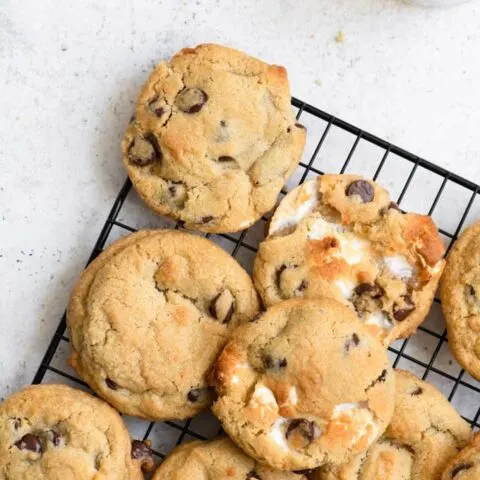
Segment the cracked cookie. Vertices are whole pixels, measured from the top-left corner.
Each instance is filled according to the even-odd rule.
[[[326,296],[344,303],[354,309],[369,329],[387,345],[399,338],[409,337],[424,319],[429,311],[444,264],[444,247],[436,227],[430,217],[411,213],[402,213],[390,199],[387,191],[371,181],[352,175],[325,175],[306,182],[289,193],[282,201],[272,217],[267,237],[260,245],[254,264],[254,281],[266,307],[291,297],[311,297]]]
[[[219,438],[209,442],[196,441],[179,446],[164,460],[152,480],[173,480],[177,479],[200,480],[223,480],[227,479],[232,480],[309,480],[308,473],[297,473],[278,471],[258,463],[247,456],[228,438]]]
[[[238,327],[220,355],[211,374],[211,382],[215,387],[218,397],[212,409],[231,438],[252,457],[277,469],[286,470],[312,469],[327,462],[343,463],[365,450],[383,433],[393,413],[394,389],[394,376],[384,348],[358,319],[352,310],[334,300],[324,299],[292,299],[275,305],[253,322]]]
[[[445,317],[448,334],[448,342],[453,354],[458,362],[476,379],[480,380],[480,232],[480,223],[476,223],[467,229],[454,244],[448,256],[445,271],[441,284],[441,291],[442,307]]]
[[[286,180],[298,164],[304,147],[306,132],[304,127],[296,123],[290,103],[290,95],[287,73],[283,67],[267,64],[238,51],[218,45],[206,44],[195,48],[182,50],[169,61],[160,63],[151,74],[138,99],[133,120],[127,129],[122,145],[124,163],[135,188],[144,201],[156,212],[183,221],[188,228],[210,232],[232,232],[245,229],[274,207],[278,195]]]
[[[480,477],[480,433],[477,433],[469,444],[451,461],[442,475],[441,480],[478,480]]]
[[[101,396],[121,412],[155,420],[173,418],[181,419],[192,416],[212,403],[212,391],[207,387],[206,376],[218,354],[226,342],[233,327],[248,321],[258,313],[259,302],[250,277],[231,256],[207,239],[174,230],[140,231],[111,244],[84,272],[72,293],[67,312],[67,319],[73,352],[70,361],[81,377]]]
[[[322,467],[313,478],[320,480],[437,480],[447,464],[468,441],[470,437],[470,428],[444,396],[432,386],[406,371],[395,370],[395,408],[391,423],[382,437],[367,452],[355,458],[352,462],[337,468],[329,466]]]
[[[117,412],[106,403],[86,393],[64,385],[36,385],[14,394],[6,399],[0,406],[0,478],[9,480],[32,479],[62,480],[66,479],[85,480],[101,479],[118,480],[142,480],[141,463],[148,463],[153,469],[153,461],[147,448],[142,458],[135,459],[136,448],[131,443],[128,432]]]

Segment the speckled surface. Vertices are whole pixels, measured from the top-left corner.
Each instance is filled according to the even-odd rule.
[[[289,68],[293,94],[480,183],[480,150],[477,143],[480,112],[478,47],[480,40],[480,2],[476,1],[452,9],[426,10],[414,8],[395,0],[312,0],[218,1],[140,0],[96,2],[0,0],[0,283],[2,290],[0,297],[0,397],[30,382],[62,313],[71,288],[86,259],[125,174],[119,158],[119,142],[137,92],[153,64],[182,47],[208,41],[226,43]],[[454,193],[437,211],[440,222],[448,223],[461,210],[462,198]],[[341,136],[316,160],[326,166],[332,157],[344,147]],[[139,226],[148,216],[138,202],[130,204],[127,211]],[[406,208],[426,203],[421,189],[416,196],[406,199]],[[382,181],[389,188],[398,174],[394,164]],[[429,345],[419,339],[419,355]],[[446,356],[444,362],[448,370],[456,367]]]

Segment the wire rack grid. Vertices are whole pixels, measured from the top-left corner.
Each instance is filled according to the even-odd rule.
[[[309,130],[304,156],[298,168],[289,180],[282,194],[308,179],[326,173],[361,173],[387,187],[403,210],[412,210],[433,216],[446,243],[450,247],[464,227],[480,216],[479,186],[313,106],[294,98],[292,102],[297,117]],[[466,420],[477,430],[480,426],[480,383],[468,375],[451,357],[439,301],[436,297],[429,316],[412,338],[395,342],[388,350],[393,366],[409,370],[433,384],[444,393]],[[178,444],[191,439],[207,439],[219,434],[220,425],[208,411],[186,421],[150,422],[124,416],[133,438],[151,439],[153,451],[159,462]],[[88,264],[110,243],[117,238],[140,228],[162,227],[183,229],[180,223],[154,216],[141,203],[132,188],[131,183],[127,178],[117,197],[89,258]],[[32,383],[66,383],[88,390],[88,386],[80,380],[66,362],[69,350],[65,313],[64,314],[40,365]],[[249,271],[258,245],[262,237],[267,216],[250,229],[237,234],[205,235],[229,252]]]

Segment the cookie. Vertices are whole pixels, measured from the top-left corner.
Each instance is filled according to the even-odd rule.
[[[462,367],[474,377],[480,381],[480,246],[480,223],[476,223],[467,229],[454,244],[448,256],[447,263],[441,285],[441,293],[442,307],[445,317],[448,334],[448,342],[453,354]]]
[[[387,191],[373,182],[354,175],[324,175],[301,185],[287,195],[276,210],[269,226],[267,238],[261,243],[254,265],[254,281],[265,305],[269,306],[288,298],[328,296],[349,306],[356,311],[367,327],[387,345],[396,339],[408,337],[424,319],[429,311],[444,264],[444,246],[431,217],[410,213],[403,214],[390,199]]]
[[[275,305],[254,322],[242,326],[237,329],[216,362],[211,378],[218,397],[212,408],[228,434],[246,453],[259,461],[281,470],[298,470],[315,468],[326,462],[343,463],[366,449],[383,433],[393,413],[394,391],[394,376],[384,348],[358,319],[352,310],[334,300],[324,299],[292,299]]]
[[[94,478],[116,480],[142,480],[141,463],[146,461],[153,468],[153,461],[146,446],[140,442],[131,443],[128,432],[117,412],[106,403],[84,392],[62,385],[39,385],[30,387],[7,398],[0,406],[0,478],[9,480],[32,479],[40,480],[44,479],[57,480],[64,479],[89,480]],[[143,445],[143,455],[138,455],[139,448],[137,444]]]
[[[185,222],[185,227],[208,232],[232,232],[245,229],[274,207],[278,195],[286,180],[298,164],[305,144],[306,132],[304,127],[296,123],[290,103],[290,94],[287,73],[283,67],[267,64],[238,51],[218,45],[207,44],[191,49],[183,49],[168,62],[161,62],[151,74],[138,99],[134,118],[127,129],[122,145],[124,163],[135,188],[144,201],[156,212]]]
[[[441,393],[432,386],[406,371],[395,370],[396,389],[394,415],[385,433],[378,442],[371,447],[366,454],[359,455],[350,463],[339,468],[324,467],[313,477],[317,480],[437,480],[447,464],[468,441],[470,437],[470,427],[460,416]]]
[[[153,480],[174,480],[178,479],[199,480],[223,480],[227,479],[232,480],[309,480],[307,474],[278,471],[260,464],[247,456],[228,438],[219,438],[212,441],[206,442],[196,441],[179,446],[167,457],[154,475]]]
[[[445,470],[440,480],[478,480],[480,477],[480,435],[478,432],[469,444],[455,457],[451,461]]]
[[[121,412],[154,420],[191,417],[211,403],[212,393],[207,386],[206,376],[218,354],[226,342],[233,327],[249,320],[259,311],[259,302],[250,277],[231,256],[207,239],[174,230],[139,231],[114,243],[93,262],[82,275],[72,294],[67,311],[67,319],[73,352],[70,361],[81,377],[101,396]]]

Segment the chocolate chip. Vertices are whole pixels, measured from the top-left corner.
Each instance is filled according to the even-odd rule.
[[[276,359],[274,359],[271,355],[268,354],[264,355],[263,360],[264,366],[268,369],[280,369],[285,368],[288,364],[287,359],[284,357]]]
[[[287,266],[283,264],[276,270],[275,277],[276,284],[279,289],[280,287],[280,280],[283,273],[287,268]]]
[[[302,280],[302,281],[297,289],[297,291],[302,292],[307,289],[308,285],[308,281],[306,280]]]
[[[471,469],[473,467],[473,463],[465,463],[457,466],[452,469],[451,476],[452,479],[455,478],[458,473]]]
[[[194,403],[198,401],[204,389],[198,388],[194,388],[189,391],[187,395],[188,401]]]
[[[416,387],[411,393],[412,396],[417,396],[422,394],[423,393],[423,389],[420,387]]]
[[[168,200],[174,203],[178,208],[183,208],[187,199],[187,189],[186,185],[181,182],[177,181],[168,181],[168,191],[170,195]]]
[[[374,197],[374,190],[371,184],[364,180],[358,180],[353,182],[347,187],[346,194],[349,197],[355,196],[360,198],[362,203],[368,203],[372,201]]]
[[[225,289],[216,296],[212,301],[210,306],[209,311],[212,316],[223,324],[228,324],[233,316],[235,307],[235,299],[233,295],[229,289]]]
[[[391,201],[388,206],[388,209],[392,209],[394,210],[401,211],[400,208],[396,202],[392,201]]]
[[[162,154],[160,146],[156,137],[152,134],[149,134],[144,137],[137,136],[134,140],[129,149],[128,154],[130,161],[134,164],[143,167],[162,159]]]
[[[221,127],[225,127],[227,126],[227,122],[223,120],[221,120],[220,123]]]
[[[179,93],[175,99],[175,103],[179,109],[185,113],[191,114],[199,112],[203,107],[208,100],[208,96],[203,90],[196,88],[186,88]]]
[[[254,471],[253,470],[246,474],[245,480],[262,480],[260,476]]]
[[[299,123],[295,123],[295,126],[298,128],[306,130],[306,127],[303,125]]]
[[[60,444],[61,438],[62,438],[60,433],[56,431],[53,430],[51,431],[52,435],[52,442],[57,448]]]
[[[381,287],[376,284],[364,283],[363,283],[359,285],[354,289],[354,293],[360,296],[364,294],[368,294],[371,298],[380,298],[384,293],[383,289]]]
[[[19,418],[15,418],[14,421],[14,429],[17,430],[21,427],[22,423],[22,420]]]
[[[111,389],[113,390],[117,390],[119,387],[119,385],[115,382],[109,378],[107,377],[105,380],[106,385]]]
[[[34,435],[29,433],[25,435],[18,441],[15,444],[16,447],[21,450],[27,450],[36,453],[42,453],[42,447],[40,439]]]
[[[351,337],[346,340],[345,341],[344,346],[345,352],[349,352],[352,347],[357,346],[359,345],[360,341],[360,339],[356,333],[353,333]]]
[[[292,436],[299,436],[303,439],[305,444],[308,445],[312,443],[320,434],[320,429],[315,422],[304,419],[293,419],[290,423],[286,431],[285,436],[288,441]]]
[[[155,467],[153,456],[150,449],[145,442],[137,440],[132,440],[132,446],[131,455],[132,459],[139,460],[141,463],[141,468],[144,472],[148,472],[152,471]]]
[[[156,115],[156,116],[160,117],[165,113],[165,109],[162,107],[158,107],[153,110]]]
[[[234,158],[230,156],[221,156],[218,158],[218,162],[222,163],[231,162],[236,162],[235,158]]]
[[[407,318],[415,309],[415,305],[411,299],[408,295],[403,296],[404,306],[399,306],[398,304],[394,304],[393,309],[393,315],[396,320],[401,322]]]
[[[212,216],[204,216],[203,218],[202,216],[200,223],[204,224],[209,223],[213,220],[214,217]]]
[[[297,470],[292,473],[303,475],[309,480],[311,479],[313,480],[315,477],[316,470],[314,469],[307,469],[303,470]]]

